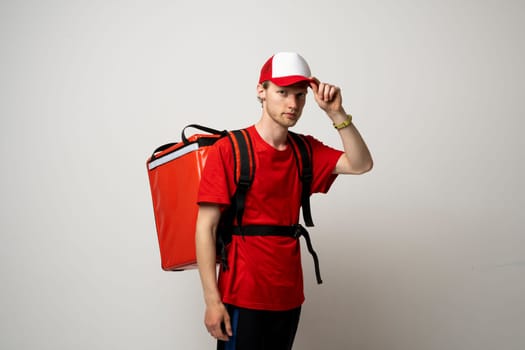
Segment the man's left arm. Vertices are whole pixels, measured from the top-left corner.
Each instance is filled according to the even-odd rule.
[[[362,174],[371,170],[373,166],[373,161],[369,150],[358,130],[352,122],[351,117],[347,114],[342,105],[342,98],[340,88],[330,84],[322,83],[315,78],[311,78],[314,80],[310,85],[314,93],[314,97],[320,108],[324,110],[336,128],[341,138],[343,146],[344,152],[339,159],[334,169],[334,174]]]

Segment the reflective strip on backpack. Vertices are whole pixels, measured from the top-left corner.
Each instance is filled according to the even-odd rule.
[[[155,160],[148,164],[149,171],[157,167],[166,163],[182,156],[198,149],[199,147],[198,143],[196,142],[195,142],[167,154]]]

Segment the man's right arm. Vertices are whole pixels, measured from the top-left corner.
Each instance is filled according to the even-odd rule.
[[[214,204],[201,204],[199,207],[196,229],[196,253],[199,272],[201,280],[206,307],[205,318],[205,324],[208,331],[215,338],[226,341],[232,334],[230,318],[221,298],[217,283],[216,268],[216,233],[221,214],[219,206]],[[223,332],[222,323],[226,332]]]

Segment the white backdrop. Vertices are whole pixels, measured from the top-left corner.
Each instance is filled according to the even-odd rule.
[[[318,78],[341,86],[345,104],[374,154],[375,169],[367,175],[339,177],[329,194],[313,197],[314,229],[310,230],[321,261],[324,285],[316,286],[309,254],[304,254],[306,301],[295,349],[451,350],[520,349],[525,348],[525,247],[523,209],[525,203],[523,130],[525,78],[524,3],[520,1],[250,1],[2,1],[0,5],[0,116],[2,173],[0,182],[1,226],[0,349],[214,349],[214,343],[203,327],[203,303],[197,272],[171,273],[161,271],[145,162],[153,149],[164,143],[179,140],[182,127],[191,122],[227,129],[248,126],[257,120],[261,111],[254,92],[260,66],[273,52],[287,50],[301,52]],[[311,133],[330,145],[340,146],[337,134],[310,96],[297,131]]]

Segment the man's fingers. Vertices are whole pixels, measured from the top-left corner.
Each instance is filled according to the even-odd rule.
[[[229,339],[228,334],[224,333],[221,325],[220,324],[208,330],[211,336],[219,340],[227,341]]]
[[[223,314],[220,318],[224,321],[211,321],[210,323],[206,322],[206,327],[211,336],[219,340],[225,341],[229,341],[229,336],[233,335],[232,331],[231,322],[229,315],[225,309]]]
[[[339,92],[341,90],[336,86],[332,86],[330,90],[330,100],[333,100]]]
[[[317,94],[321,100],[327,102],[332,101],[339,91],[339,88],[333,85],[322,83],[321,82],[318,89]]]
[[[315,78],[317,77],[312,76],[311,78],[310,76],[310,85],[312,88],[313,90],[314,86],[316,88],[318,87],[320,83],[319,79]]]
[[[314,96],[320,107],[325,110],[331,106],[330,108],[336,108],[336,105],[340,103],[340,88],[334,85],[329,84],[321,82],[315,77],[310,77],[310,87],[312,88]]]
[[[320,83],[318,87],[317,94],[318,97],[323,101],[328,101],[330,100],[331,92],[331,86],[328,84],[324,83]]]
[[[233,334],[232,328],[231,326],[231,322],[229,318],[228,318],[226,319],[225,320],[225,324],[224,322],[225,327],[225,331],[228,336],[232,336]]]
[[[216,339],[224,341],[228,341],[229,339],[228,335],[222,332],[222,331],[221,329],[220,333],[218,333],[215,337]]]
[[[324,89],[324,96],[323,96],[325,101],[329,101],[331,100],[332,92],[332,86],[325,84]]]

